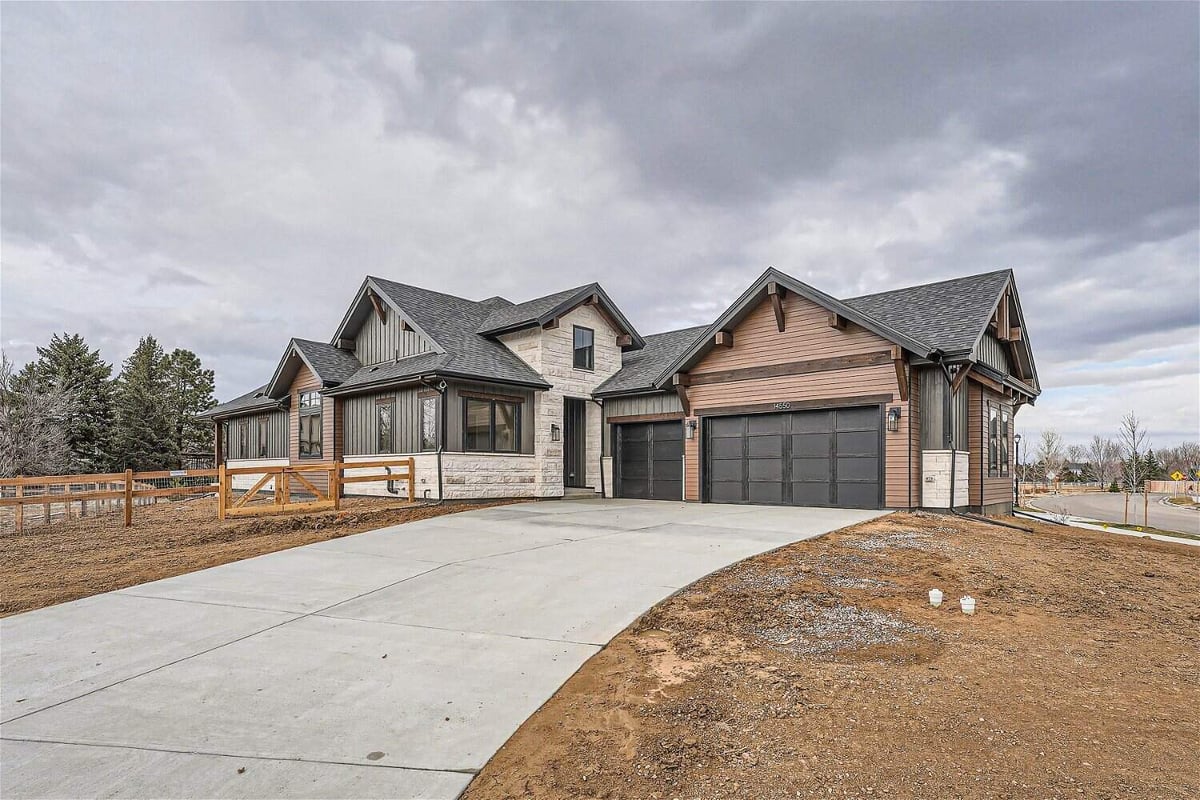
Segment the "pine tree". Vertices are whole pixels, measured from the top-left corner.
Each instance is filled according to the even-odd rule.
[[[166,370],[168,381],[168,398],[167,405],[171,423],[172,446],[176,454],[206,451],[211,448],[211,432],[208,425],[196,419],[197,414],[215,405],[214,390],[214,371],[203,368],[200,360],[193,351],[176,348],[166,359]]]
[[[113,425],[114,421],[112,367],[101,358],[98,350],[90,350],[81,334],[53,334],[49,345],[37,349],[38,358],[26,365],[17,378],[17,385],[29,391],[46,391],[57,385],[65,396],[68,408],[63,422],[64,432],[71,455],[69,471],[86,473],[107,471],[112,467]]]
[[[1152,449],[1147,452],[1144,464],[1146,480],[1163,480],[1166,476],[1166,471],[1161,462]]]
[[[119,467],[137,470],[169,469],[177,464],[178,457],[172,435],[171,417],[168,405],[170,393],[166,358],[160,345],[152,336],[145,336],[124,363],[116,384],[116,415],[118,424],[116,452]]]

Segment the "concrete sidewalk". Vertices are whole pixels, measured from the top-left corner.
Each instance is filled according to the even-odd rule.
[[[0,793],[5,797],[456,797],[497,748],[591,655],[650,606],[709,572],[754,554],[879,516],[883,512],[706,505],[620,500],[586,500],[522,504],[450,515],[309,545],[0,620]]]

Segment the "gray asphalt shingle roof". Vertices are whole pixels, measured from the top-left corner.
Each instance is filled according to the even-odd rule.
[[[1001,270],[841,300],[843,303],[897,331],[948,353],[971,350],[985,327],[1004,287],[1011,276],[1011,270]]]
[[[196,416],[202,419],[209,419],[230,414],[274,407],[278,405],[278,401],[263,394],[267,387],[264,385],[231,400],[213,407]]]
[[[397,378],[435,370],[488,380],[505,381],[542,386],[548,385],[538,373],[502,344],[480,335],[476,332],[484,318],[508,302],[502,298],[492,298],[479,302],[378,278],[372,278],[377,287],[434,341],[442,353],[428,354],[402,359],[392,366],[409,365],[405,374],[396,374]],[[379,372],[369,373],[369,368],[361,368],[344,383],[354,385],[379,382]]]
[[[483,319],[477,329],[478,333],[494,332],[539,322],[543,317],[586,290],[595,287],[593,283],[558,292],[517,304],[495,309]]]
[[[646,336],[643,349],[624,354],[621,369],[597,387],[594,393],[598,395],[620,392],[634,391],[654,388],[654,383],[675,360],[702,335],[708,326],[698,326]]]
[[[351,351],[340,349],[328,343],[302,339],[292,339],[293,344],[324,385],[341,384],[360,369],[362,365]]]

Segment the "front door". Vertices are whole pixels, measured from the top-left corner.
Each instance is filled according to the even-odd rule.
[[[586,400],[578,398],[564,398],[563,454],[564,474],[564,486],[568,488],[582,488],[586,486]]]

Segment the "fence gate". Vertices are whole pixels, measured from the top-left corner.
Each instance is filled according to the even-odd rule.
[[[413,500],[414,482],[414,460],[410,458],[363,462],[333,462],[299,465],[244,467],[219,466],[218,518],[274,514],[295,511],[309,512],[340,508],[343,485],[351,483],[403,481],[407,483],[409,501]],[[385,468],[385,474],[373,474],[369,470]],[[346,470],[353,470],[356,474],[346,475]]]

